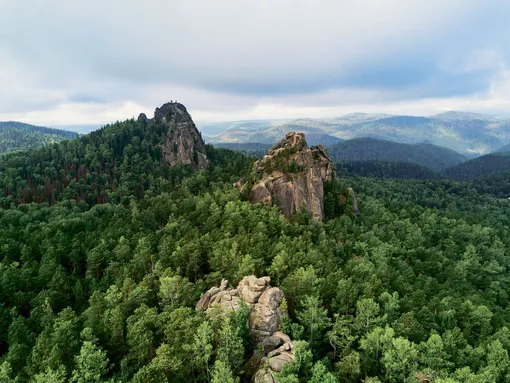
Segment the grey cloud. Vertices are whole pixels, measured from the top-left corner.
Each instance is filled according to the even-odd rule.
[[[50,0],[43,2],[4,2],[0,14],[0,60],[10,64],[5,66],[13,91],[0,94],[0,109],[46,108],[63,103],[102,103],[132,101],[144,104],[154,97],[153,89],[178,89],[185,94],[200,94],[197,104],[205,109],[219,106],[215,99],[239,99],[232,106],[247,108],[265,100],[292,100],[297,95],[311,96],[337,89],[347,89],[356,94],[377,94],[395,100],[466,95],[486,91],[501,68],[497,66],[473,65],[471,71],[466,71],[475,52],[491,49],[497,52],[503,64],[510,60],[510,36],[505,23],[510,15],[510,4],[502,0],[477,1],[473,0],[412,0],[306,1],[302,0],[258,1],[236,0],[198,1],[97,1],[77,2]],[[327,103],[350,101],[332,97]]]

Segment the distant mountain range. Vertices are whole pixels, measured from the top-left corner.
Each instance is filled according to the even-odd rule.
[[[45,146],[78,137],[78,133],[69,131],[36,126],[19,122],[10,121],[8,122],[0,122],[0,154]]]
[[[371,161],[409,163],[425,167],[434,171],[439,171],[451,167],[467,160],[468,158],[450,149],[430,144],[405,144],[371,138],[358,138],[344,141],[326,147],[329,155],[334,162],[343,162],[347,161],[362,162]],[[262,157],[271,146],[270,144],[256,143],[218,143],[213,146],[242,152],[247,155]],[[306,135],[307,142],[309,142],[308,135]]]
[[[406,144],[371,138],[356,138],[325,147],[329,155],[336,164],[340,174],[367,176],[383,178],[413,178],[420,179],[447,178],[461,180],[491,176],[506,172],[510,175],[510,152],[496,152],[473,159],[468,158],[450,149],[430,144]],[[218,143],[213,146],[239,151],[249,156],[262,157],[271,146],[270,144],[256,143]]]
[[[256,122],[248,122],[224,123],[225,131],[205,138],[210,143],[244,143],[253,142],[271,144],[278,141],[286,133],[292,131],[304,132],[307,136],[315,135],[316,143],[321,143],[327,146],[331,145],[335,138],[344,140],[362,137],[381,139],[402,143],[428,143],[448,148],[471,158],[493,152],[510,143],[510,119],[504,119],[478,114],[459,112],[447,112],[428,117],[400,116],[394,116],[383,114],[372,114],[356,113],[337,118],[321,119],[299,119],[282,123],[277,121],[267,120]],[[219,129],[222,123],[217,123],[215,128]]]
[[[502,147],[495,152],[499,152],[503,153],[506,152],[510,152],[510,144],[508,145],[504,145],[506,146]]]

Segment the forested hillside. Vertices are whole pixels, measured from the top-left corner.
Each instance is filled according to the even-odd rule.
[[[235,151],[240,152],[248,156],[256,157],[261,158],[265,154],[267,150],[271,148],[272,144],[254,143],[214,143],[214,147],[227,149]]]
[[[328,151],[333,161],[372,161],[395,162],[404,162],[413,163],[437,171],[443,169],[448,168],[467,160],[467,158],[452,150],[430,144],[405,144],[389,141],[370,138],[359,138],[345,141],[328,148]]]
[[[276,375],[279,382],[504,382],[510,380],[510,312],[509,299],[510,203],[462,182],[439,180],[382,180],[364,177],[340,177],[341,187],[352,186],[358,195],[361,215],[355,218],[349,211],[320,223],[301,211],[286,220],[277,207],[250,204],[232,185],[250,171],[251,160],[238,152],[206,147],[211,166],[201,170],[180,166],[172,168],[161,159],[160,144],[169,127],[154,121],[141,119],[116,123],[77,140],[0,158],[0,183],[3,193],[0,211],[0,382],[224,382],[249,381],[247,362],[253,352],[246,333],[246,312],[239,311],[228,317],[206,315],[194,307],[202,294],[225,278],[235,285],[244,275],[271,276],[271,284],[284,290],[288,314],[282,326],[295,342],[295,360]]]
[[[60,142],[64,140],[69,140],[78,137],[78,134],[74,132],[64,130],[41,127],[13,121],[7,122],[0,122],[0,154],[4,153],[41,147]]]
[[[361,176],[381,178],[412,179],[430,179],[443,178],[443,175],[428,168],[414,163],[406,162],[374,161],[341,161],[336,163],[336,167],[338,174],[342,177],[346,175],[351,176]]]
[[[309,143],[313,145],[320,143],[324,145],[333,145],[335,139],[350,140],[348,139],[368,137],[378,140],[384,140],[402,143],[415,144],[426,142],[455,151],[470,158],[494,152],[510,141],[510,121],[506,118],[497,118],[486,115],[453,111],[430,116],[416,116],[354,113],[336,118],[309,118],[299,119],[282,123],[275,121],[263,123],[238,125],[228,129],[228,123],[222,123],[228,130],[209,138],[210,143],[242,143],[255,142],[272,143],[276,142],[285,134],[291,131],[305,132],[309,139],[313,133],[321,139],[316,142],[308,139]]]
[[[508,171],[510,168],[510,153],[506,152],[501,153],[494,153],[473,159],[444,170],[444,174],[450,178],[459,180],[466,179],[472,179],[474,178],[488,176],[492,174]]]

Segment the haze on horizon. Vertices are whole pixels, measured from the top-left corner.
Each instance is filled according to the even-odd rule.
[[[353,112],[428,115],[453,110],[500,115],[510,114],[510,29],[506,26],[510,15],[510,2],[503,0],[452,0],[447,2],[435,0],[394,0],[322,1],[282,0],[278,2],[263,0],[255,2],[230,0],[170,2],[161,0],[124,2],[120,0],[76,2],[53,0],[42,2],[15,2],[0,0],[0,121],[14,120],[47,126],[101,124],[136,116],[142,111],[151,116],[155,107],[171,99],[184,103],[196,121],[214,121],[316,117],[334,117]]]

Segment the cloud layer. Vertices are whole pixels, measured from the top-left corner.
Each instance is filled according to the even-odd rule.
[[[378,0],[306,1],[302,0],[256,1],[241,0],[131,1],[101,1],[73,2],[62,0],[32,2],[0,0],[0,120],[13,119],[48,125],[102,123],[134,116],[143,111],[150,114],[155,107],[173,98],[185,103],[196,119],[205,120],[330,116],[355,111],[379,111],[418,114],[454,109],[505,114],[510,108],[510,28],[506,27],[510,14],[510,3],[505,0],[422,0]]]

